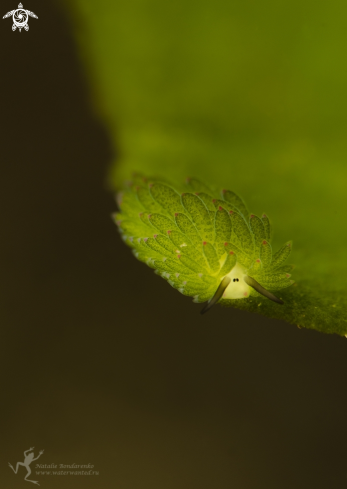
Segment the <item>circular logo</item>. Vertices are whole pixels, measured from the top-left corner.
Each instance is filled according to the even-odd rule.
[[[27,24],[28,20],[28,15],[26,11],[27,10],[20,9],[18,9],[14,11],[13,16],[13,21],[15,25],[19,28],[21,28],[25,26]]]

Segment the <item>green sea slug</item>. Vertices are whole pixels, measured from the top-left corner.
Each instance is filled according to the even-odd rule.
[[[268,217],[264,214],[260,217],[249,213],[242,199],[230,190],[223,190],[219,193],[211,190],[204,184],[194,178],[187,179],[186,183],[178,188],[162,180],[136,175],[116,197],[121,211],[113,215],[124,242],[131,247],[136,258],[152,268],[173,287],[183,294],[192,297],[194,302],[206,303],[201,313],[205,312],[218,302],[230,306],[235,299],[246,299],[250,297],[262,295],[279,304],[284,302],[269,291],[277,291],[290,286],[295,282],[290,279],[293,265],[283,265],[293,249],[290,240],[275,253],[271,252],[271,227]]]

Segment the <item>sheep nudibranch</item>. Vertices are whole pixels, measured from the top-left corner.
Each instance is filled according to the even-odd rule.
[[[174,288],[184,295],[192,297],[194,302],[205,303],[202,314],[218,302],[231,306],[235,300],[263,296],[280,305],[284,302],[269,291],[278,291],[290,286],[295,282],[290,279],[293,266],[283,264],[292,251],[292,242],[289,241],[273,254],[271,243],[271,227],[269,219],[265,213],[260,217],[250,214],[243,200],[230,190],[215,191],[193,177],[182,184],[171,185],[158,179],[150,179],[140,175],[134,175],[133,180],[127,184],[122,192],[116,196],[120,211],[113,216],[124,241],[132,250],[137,259],[148,265]]]

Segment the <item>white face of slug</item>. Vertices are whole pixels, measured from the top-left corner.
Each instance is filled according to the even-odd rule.
[[[230,277],[231,281],[230,283],[224,292],[223,297],[225,299],[239,299],[249,297],[251,288],[244,280],[245,275],[246,277],[245,269],[239,264],[237,262],[235,266],[226,276]]]

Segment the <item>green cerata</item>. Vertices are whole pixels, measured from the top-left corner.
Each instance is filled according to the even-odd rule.
[[[293,265],[283,265],[291,252],[293,242],[289,241],[275,253],[271,252],[271,227],[268,217],[264,214],[260,217],[249,213],[243,200],[232,191],[224,190],[217,192],[212,190],[195,178],[190,178],[180,186],[170,184],[162,179],[148,178],[141,175],[134,175],[132,179],[116,197],[121,212],[112,215],[124,241],[132,250],[137,259],[145,263],[182,294],[193,297],[193,302],[206,303],[200,313],[204,313],[218,302],[225,305],[232,305],[233,300],[262,295],[279,304],[284,302],[270,291],[278,291],[292,285],[294,281],[290,279]]]

